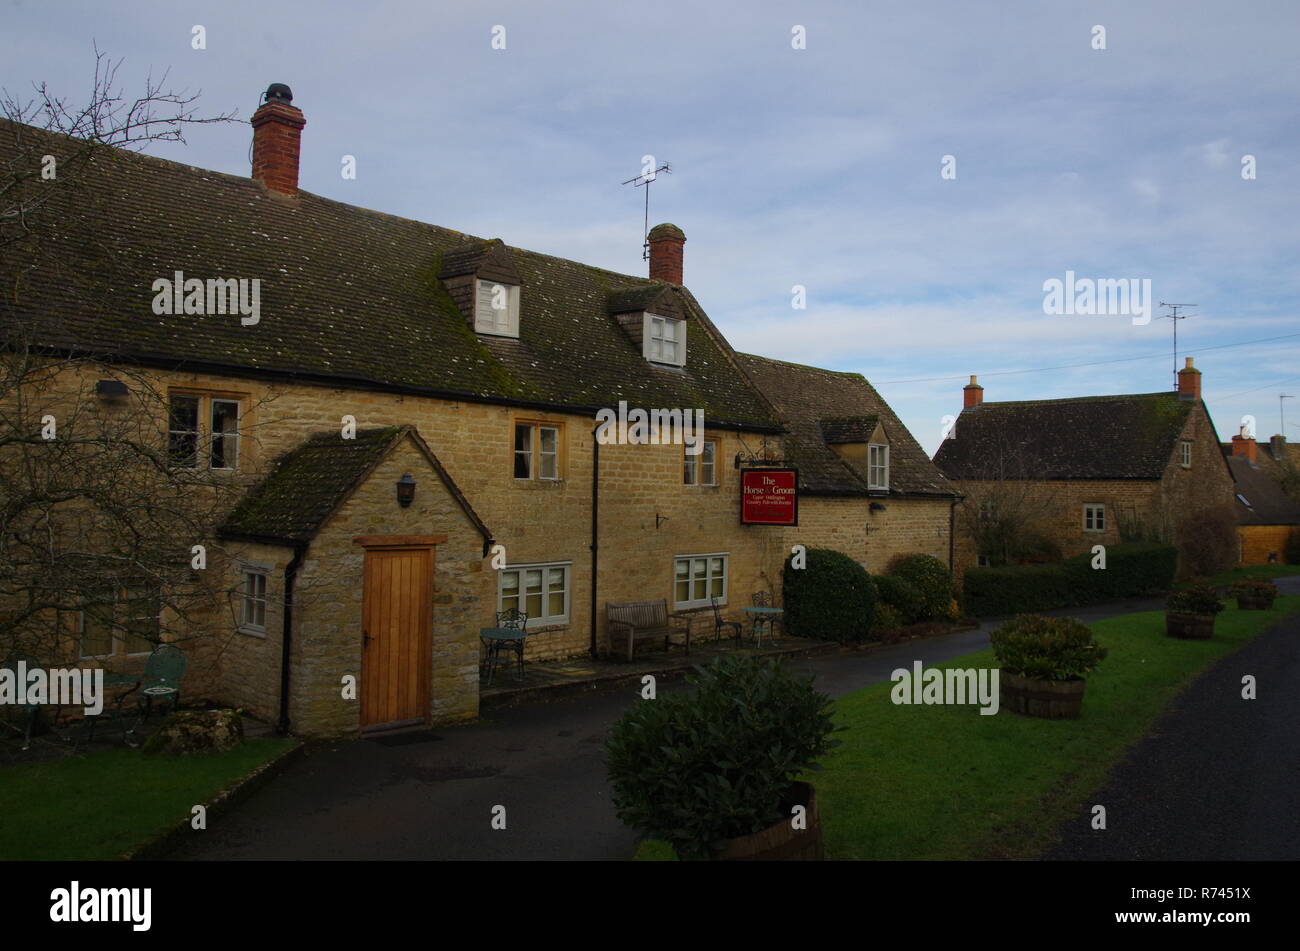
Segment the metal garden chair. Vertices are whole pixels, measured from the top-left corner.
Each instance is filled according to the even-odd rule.
[[[715,632],[714,640],[720,640],[726,628],[734,628],[736,642],[739,647],[744,629],[741,621],[728,621],[723,618],[720,608],[715,597],[711,597],[710,602],[714,618]]]
[[[28,702],[19,705],[21,725],[13,727],[24,735],[22,750],[26,751],[30,748],[33,729],[39,715],[40,704]],[[15,653],[8,656],[0,667],[11,671],[16,683],[19,676],[19,663],[24,664],[24,670],[28,671],[41,667],[40,661],[29,654]],[[55,717],[57,721],[57,707]]]
[[[488,684],[492,683],[497,665],[510,665],[510,659],[501,657],[503,652],[513,653],[516,659],[519,679],[523,680],[523,657],[528,614],[514,608],[496,612],[496,631],[501,632],[507,631],[518,632],[518,638],[495,636],[486,642],[487,654],[485,662],[488,666]]]
[[[752,630],[757,642],[761,645],[763,632],[766,632],[770,639],[775,639],[775,625],[778,615],[772,614],[755,613],[752,623]],[[764,591],[752,593],[752,606],[759,608],[771,608],[771,593]]]

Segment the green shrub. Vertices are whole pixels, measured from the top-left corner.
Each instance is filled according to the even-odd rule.
[[[945,615],[952,597],[952,580],[949,569],[938,559],[926,553],[894,557],[887,568],[886,574],[900,578],[911,585],[919,592],[921,603],[921,613],[918,620],[929,621],[942,619]]]
[[[876,603],[873,630],[878,634],[896,630],[906,623],[897,609],[890,604],[882,600]],[[887,576],[879,576],[873,580],[878,582]]]
[[[784,818],[779,805],[790,784],[838,741],[833,740],[829,697],[813,690],[812,678],[794,677],[771,659],[740,655],[717,659],[689,680],[697,690],[673,692],[636,704],[615,724],[606,748],[613,801],[620,820],[647,834],[670,842],[682,859],[707,859],[728,839],[758,832]]]
[[[1073,618],[1057,618],[1026,614],[1017,616],[992,633],[990,638],[996,658],[1002,669],[1026,678],[1053,681],[1063,681],[1081,679],[1091,672],[1107,654],[1107,650],[1099,646],[1088,627]]]
[[[1175,613],[1182,613],[1206,616],[1212,616],[1225,609],[1215,590],[1207,585],[1197,584],[1182,590],[1171,593],[1166,602],[1167,611]]]
[[[904,578],[889,574],[873,576],[878,596],[878,618],[880,604],[887,606],[893,610],[899,619],[899,625],[912,624],[923,619],[925,612],[925,604],[923,596],[916,586]]]
[[[828,549],[808,548],[806,552],[806,566],[798,570],[791,567],[791,557],[787,558],[783,571],[784,623],[792,635],[808,638],[858,642],[870,639],[877,597],[873,579],[861,565],[843,553]]]
[[[967,569],[963,584],[963,600],[966,613],[976,617],[1000,616],[1078,606],[1129,597],[1155,595],[1168,591],[1172,585],[1177,567],[1177,550],[1171,546],[1151,543],[1131,543],[1106,546],[1106,568],[1092,568],[1093,556],[1090,552],[1055,564]]]

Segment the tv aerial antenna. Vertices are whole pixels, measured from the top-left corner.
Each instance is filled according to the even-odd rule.
[[[1161,301],[1158,306],[1170,309],[1172,313],[1161,316],[1172,320],[1173,330],[1173,359],[1174,389],[1178,390],[1178,368],[1177,329],[1178,321],[1195,314],[1180,314],[1178,309],[1198,306],[1194,304],[1188,304],[1168,303]]]
[[[673,173],[669,162],[665,162],[652,171],[644,173],[621,183],[625,185],[632,184],[636,187],[645,187],[645,196],[643,238],[643,259],[649,259],[648,226],[648,212],[650,192],[649,186],[654,182],[660,172]]]

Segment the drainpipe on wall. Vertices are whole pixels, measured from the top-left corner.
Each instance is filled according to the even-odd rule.
[[[951,576],[955,569],[955,511],[958,501],[955,497],[950,504],[949,531],[949,570]]]
[[[277,726],[277,732],[282,735],[287,735],[289,731],[290,658],[292,635],[293,592],[296,576],[306,551],[307,545],[299,545],[294,547],[294,555],[285,570],[284,581],[284,598],[279,715]]]
[[[599,474],[599,440],[597,436],[602,424],[598,424],[592,431],[593,443],[592,478],[591,557],[590,604],[590,656],[594,660],[598,657],[597,640],[597,592],[598,548],[598,496]]]

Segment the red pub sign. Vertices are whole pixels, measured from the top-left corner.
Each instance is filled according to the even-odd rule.
[[[798,471],[792,468],[750,468],[741,470],[741,524],[778,525],[794,526],[798,524]]]

